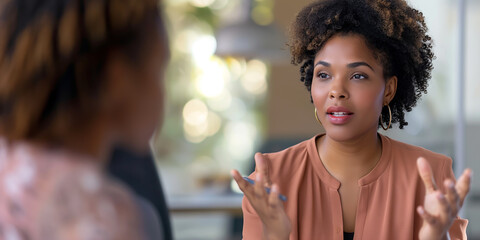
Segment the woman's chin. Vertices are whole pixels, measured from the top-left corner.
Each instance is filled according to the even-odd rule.
[[[330,139],[335,141],[336,142],[347,142],[352,139],[350,136],[348,136],[337,134],[332,134],[326,133],[326,136]]]
[[[329,126],[325,127],[325,133],[328,138],[337,142],[347,142],[360,138],[363,134],[361,133],[366,133],[370,131],[366,130],[362,132],[360,128],[351,126]]]

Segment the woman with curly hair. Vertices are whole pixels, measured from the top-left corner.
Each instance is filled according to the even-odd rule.
[[[2,0],[0,4],[0,221],[0,240],[45,240],[84,239],[121,240],[144,239],[150,236],[141,210],[142,206],[127,188],[107,176],[103,169],[113,145],[120,144],[141,152],[148,152],[149,140],[162,116],[163,100],[163,75],[169,55],[166,35],[157,0]]]
[[[467,220],[460,219],[457,215],[470,188],[471,170],[466,170],[457,182],[454,178],[451,159],[443,155],[393,140],[376,132],[381,127],[387,131],[396,122],[401,129],[407,124],[403,115],[412,109],[426,89],[431,75],[433,54],[431,42],[422,13],[412,8],[403,0],[321,0],[311,4],[300,11],[292,27],[290,44],[293,64],[300,64],[301,80],[309,91],[313,105],[312,112],[327,132],[277,153],[255,155],[256,171],[249,177],[255,179],[255,184],[251,185],[234,170],[232,174],[245,195],[243,203],[244,222],[243,239],[284,239],[297,240],[326,239],[436,239],[466,239]],[[279,199],[280,193],[286,196],[286,203]],[[271,187],[272,193],[268,194],[263,187]]]

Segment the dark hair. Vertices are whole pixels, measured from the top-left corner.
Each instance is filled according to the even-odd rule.
[[[160,19],[158,1],[154,0],[10,0],[0,2],[0,130],[2,135],[8,139],[28,139],[50,134],[53,128],[66,130],[73,120],[85,120],[99,109],[98,105],[101,99],[103,69],[110,52],[115,49],[123,50],[134,63],[142,48],[143,42],[146,38],[147,26],[152,27],[151,23]]]
[[[293,64],[302,64],[300,70],[302,80],[310,93],[313,75],[314,59],[317,53],[333,35],[353,33],[362,35],[376,56],[383,64],[385,78],[396,76],[398,79],[396,95],[390,103],[392,114],[392,123],[398,123],[401,129],[408,124],[404,119],[405,112],[411,111],[423,93],[427,93],[428,81],[431,77],[432,61],[434,57],[431,38],[427,34],[427,27],[422,13],[411,7],[403,0],[321,0],[313,3],[301,10],[291,28],[290,47]],[[388,123],[389,117],[388,109],[384,108],[382,112],[383,121]]]

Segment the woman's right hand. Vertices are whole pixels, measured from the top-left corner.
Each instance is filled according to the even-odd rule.
[[[253,186],[243,178],[237,170],[232,170],[231,174],[246,197],[260,218],[263,224],[263,240],[288,240],[291,229],[290,222],[285,212],[283,204],[279,197],[279,189],[278,185],[274,184],[271,187],[271,193],[267,194],[265,187],[270,185],[270,181],[266,165],[265,160],[262,154],[258,153],[255,155],[256,169],[256,176],[255,183]]]

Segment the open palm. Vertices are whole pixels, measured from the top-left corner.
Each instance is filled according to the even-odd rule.
[[[471,175],[471,169],[466,169],[456,184],[453,179],[447,179],[443,182],[445,191],[443,192],[438,189],[436,184],[430,164],[423,158],[419,158],[417,161],[417,167],[421,178],[426,188],[426,194],[423,206],[418,206],[417,210],[423,220],[423,224],[419,234],[419,239],[424,240],[433,240],[446,239],[448,230],[457,216],[463,204],[464,200],[470,189]]]
[[[263,225],[263,240],[288,240],[290,232],[290,222],[285,212],[283,204],[280,200],[278,186],[274,184],[271,185],[266,166],[262,154],[257,153],[255,156],[256,166],[255,184],[253,186],[245,180],[236,170],[232,170],[232,175],[240,188],[254,209],[261,220]],[[271,187],[272,190],[270,194],[266,193],[265,187]]]

